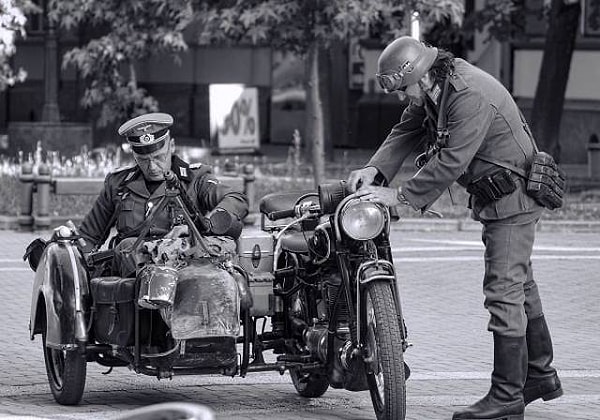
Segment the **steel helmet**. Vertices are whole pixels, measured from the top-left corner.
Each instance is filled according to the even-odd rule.
[[[424,76],[434,63],[438,52],[437,48],[428,46],[418,40],[408,36],[404,36],[393,40],[383,51],[378,60],[378,72],[376,75],[378,81],[383,90],[388,93],[398,90],[403,90],[408,86],[416,83]]]

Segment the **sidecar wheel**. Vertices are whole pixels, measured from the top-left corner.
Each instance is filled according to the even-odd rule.
[[[327,391],[329,384],[327,376],[323,374],[303,372],[298,369],[290,369],[289,372],[293,383],[299,395],[308,398],[316,398],[322,396]]]
[[[66,405],[75,405],[79,403],[82,397],[85,385],[86,375],[86,358],[76,350],[62,350],[51,348],[46,345],[46,335],[44,331],[42,336],[42,340],[46,370],[51,391],[55,399],[59,404]]]

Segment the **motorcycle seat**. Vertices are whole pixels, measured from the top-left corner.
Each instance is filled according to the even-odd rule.
[[[281,246],[283,250],[291,252],[296,253],[308,254],[309,250],[308,239],[312,236],[310,232],[291,232],[284,234],[281,238]]]
[[[304,190],[300,191],[293,191],[280,193],[280,192],[268,194],[261,199],[259,203],[259,211],[271,219],[273,214],[287,210],[293,210],[299,199],[303,196],[309,193],[314,193],[314,190]]]

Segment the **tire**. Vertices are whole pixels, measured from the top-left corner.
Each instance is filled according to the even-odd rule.
[[[406,397],[405,376],[401,334],[393,293],[389,284],[375,281],[366,285],[362,327],[364,342],[373,356],[373,361],[366,364],[367,380],[374,409],[378,420],[404,420],[406,415]]]
[[[86,377],[86,358],[77,349],[73,350],[62,350],[51,348],[46,345],[46,334],[45,327],[42,336],[42,341],[46,370],[51,391],[56,401],[62,405],[77,405],[80,401],[82,397],[85,385]]]
[[[299,369],[290,369],[290,374],[294,386],[299,395],[308,398],[317,398],[323,395],[327,391],[329,384],[326,374],[322,374],[313,372],[309,373],[307,372],[303,372]]]

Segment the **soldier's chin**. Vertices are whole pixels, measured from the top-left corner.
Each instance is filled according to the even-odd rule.
[[[150,181],[160,181],[164,180],[164,174],[162,173],[155,173],[157,174],[151,173],[146,173],[146,179]]]

